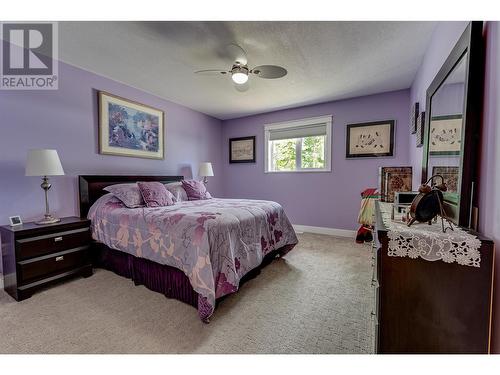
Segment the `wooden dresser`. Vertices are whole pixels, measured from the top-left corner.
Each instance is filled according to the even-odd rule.
[[[463,266],[457,263],[447,263],[441,260],[430,261],[419,258],[388,256],[388,231],[382,219],[380,203],[376,202],[376,224],[373,248],[373,285],[375,297],[375,306],[373,316],[375,327],[375,347],[377,353],[490,353],[490,345],[492,296],[493,288],[494,245],[492,241],[476,233],[481,243],[479,250],[481,257],[480,267]]]
[[[37,225],[33,223],[26,223],[17,227],[4,226],[0,227],[0,232],[2,244],[2,258],[4,278],[4,290],[18,301],[31,297],[36,290],[63,279],[76,275],[87,277],[92,275],[92,269],[89,254],[91,239],[89,220],[75,217],[62,218],[60,223],[45,225]]]

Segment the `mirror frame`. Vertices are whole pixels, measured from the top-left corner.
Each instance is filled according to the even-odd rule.
[[[474,217],[477,218],[477,189],[478,152],[478,147],[480,139],[480,127],[483,97],[484,65],[482,32],[483,28],[483,21],[470,22],[441,68],[427,90],[426,95],[426,113],[424,133],[424,142],[422,166],[422,183],[426,182],[429,177],[428,172],[429,135],[432,110],[432,98],[461,60],[462,56],[467,52],[466,67],[466,76],[464,88],[462,139],[459,168],[461,178],[459,182],[460,188],[460,196],[459,203],[444,202],[444,208],[448,219],[460,226],[468,228],[474,227],[477,220],[473,220],[473,207],[476,209]]]

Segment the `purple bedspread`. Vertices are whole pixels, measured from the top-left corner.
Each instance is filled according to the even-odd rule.
[[[189,279],[194,290],[199,294],[198,309],[200,318],[206,322],[213,313],[216,299],[237,291],[240,279],[248,272],[261,264],[264,256],[271,251],[284,247],[289,252],[298,241],[295,232],[283,209],[278,203],[270,201],[231,199],[215,199],[179,202],[172,206],[156,208],[127,208],[110,193],[99,199],[91,208],[88,216],[92,223],[92,232],[93,238],[111,248],[160,263],[175,267],[183,271]]]

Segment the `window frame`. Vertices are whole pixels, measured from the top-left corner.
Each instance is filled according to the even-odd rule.
[[[324,115],[326,116],[321,116],[282,122],[266,124],[264,126],[264,149],[265,153],[264,158],[264,173],[313,173],[317,172],[321,173],[326,172],[331,172],[332,139],[332,115]],[[292,127],[304,126],[317,124],[322,122],[326,125],[325,148],[325,168],[299,168],[295,170],[285,171],[276,171],[271,169],[270,150],[271,145],[270,142],[270,134],[272,130],[281,129]],[[301,147],[301,143],[299,141],[300,147],[297,147],[296,166],[301,157],[301,153],[298,152]]]

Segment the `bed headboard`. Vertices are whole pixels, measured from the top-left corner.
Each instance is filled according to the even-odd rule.
[[[79,193],[80,213],[80,217],[87,217],[88,211],[95,201],[106,193],[103,189],[104,188],[111,185],[123,183],[131,183],[139,181],[156,181],[164,183],[180,181],[184,179],[183,176],[138,176],[116,175],[79,175]]]

